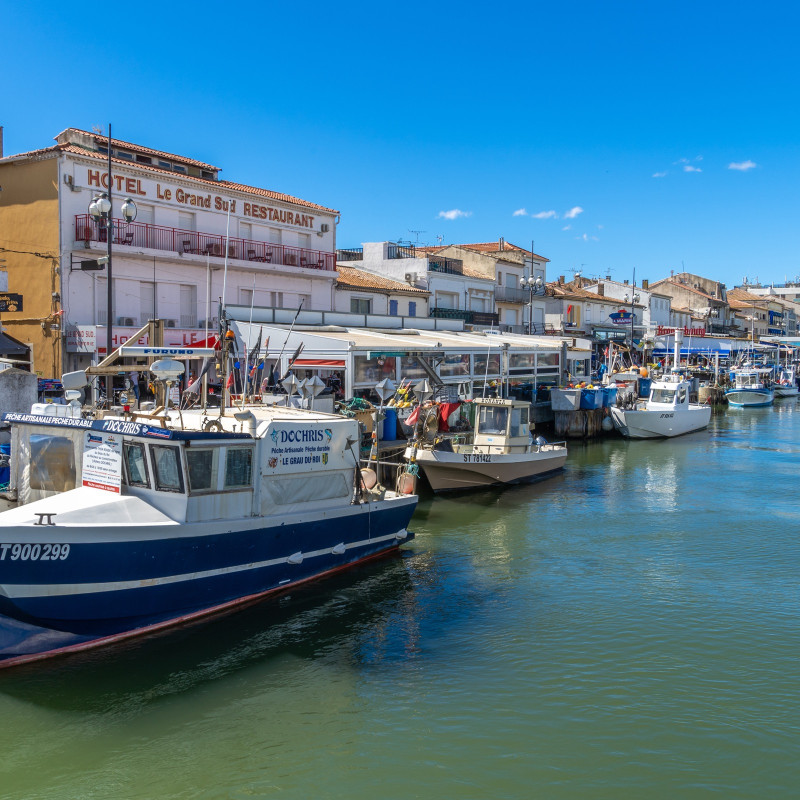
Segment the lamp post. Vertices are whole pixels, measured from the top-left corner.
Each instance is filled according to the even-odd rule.
[[[112,256],[112,243],[114,227],[112,192],[113,183],[112,176],[112,150],[111,127],[109,123],[107,144],[108,156],[108,191],[97,196],[93,199],[88,208],[89,214],[106,230],[107,256],[107,339],[106,358],[112,352],[113,314]],[[136,204],[129,196],[122,205],[121,211],[126,224],[134,221],[137,211]]]
[[[534,277],[530,275],[528,278],[522,277],[520,280],[520,286],[523,290],[527,289],[529,293],[529,310],[528,335],[532,335],[532,315],[533,311],[532,302],[533,295],[543,294],[544,281],[541,276]]]

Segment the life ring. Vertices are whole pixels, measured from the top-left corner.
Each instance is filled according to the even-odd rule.
[[[208,420],[203,427],[204,432],[223,432],[223,426],[219,420]]]

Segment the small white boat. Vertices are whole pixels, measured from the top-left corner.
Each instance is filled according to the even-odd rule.
[[[615,426],[623,436],[630,438],[657,438],[672,437],[703,429],[709,424],[711,416],[711,407],[690,402],[690,393],[691,383],[678,374],[671,374],[652,382],[649,398],[645,401],[637,403],[632,408],[612,407],[610,411]]]
[[[475,401],[475,427],[471,443],[461,443],[458,437],[443,437],[429,436],[429,441],[413,441],[405,451],[405,459],[420,466],[434,492],[527,482],[547,476],[562,468],[568,455],[565,442],[548,443],[541,437],[534,438],[530,431],[530,403],[508,399],[485,398]]]
[[[774,386],[774,392],[775,398],[797,396],[799,392],[796,379],[796,373],[795,366],[792,364],[778,368],[777,375]]]
[[[745,366],[732,370],[733,382],[733,388],[726,391],[725,395],[729,405],[736,407],[763,407],[773,404],[775,395],[771,378],[772,369],[768,367],[757,367]]]

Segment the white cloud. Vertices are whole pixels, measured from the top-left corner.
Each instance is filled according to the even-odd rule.
[[[728,169],[742,171],[747,171],[757,167],[756,163],[750,160],[747,160],[742,162],[733,162],[728,165]]]
[[[514,217],[523,216],[527,216],[527,212],[525,208],[521,208],[521,209],[516,210],[512,213]]]
[[[573,219],[575,218],[585,210],[581,207],[575,206],[564,214],[564,219]]]
[[[666,170],[661,172],[657,172],[652,175],[653,178],[660,178],[664,177],[668,174]]]
[[[551,219],[549,218],[558,219],[558,214],[553,210],[549,210],[530,214],[534,219]]]
[[[457,219],[461,217],[470,217],[473,212],[463,211],[459,209],[454,209],[446,211],[440,211],[437,218],[441,218],[449,220],[453,220]]]
[[[571,230],[572,226],[571,225],[567,225],[562,228],[563,231],[567,231]]]
[[[584,233],[574,238],[582,241],[599,241],[598,237],[594,236],[590,236]]]
[[[684,165],[682,169],[686,172],[696,172],[698,173],[703,171],[699,168],[691,165]]]

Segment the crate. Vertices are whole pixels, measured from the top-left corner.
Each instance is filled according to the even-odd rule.
[[[552,411],[572,411],[576,410],[580,407],[581,399],[581,389],[565,389],[553,388],[550,393]]]
[[[592,410],[602,408],[603,400],[603,389],[582,389],[581,392],[580,408],[586,410]]]

